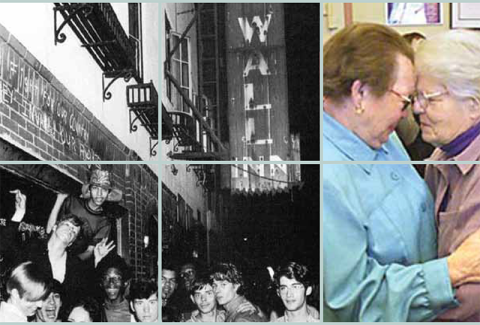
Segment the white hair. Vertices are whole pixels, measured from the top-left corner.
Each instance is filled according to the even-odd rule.
[[[420,75],[424,74],[435,78],[441,81],[452,95],[461,98],[471,98],[480,103],[480,33],[475,31],[461,30],[452,30],[447,32],[436,35],[421,43],[415,55],[415,63],[417,71]]]

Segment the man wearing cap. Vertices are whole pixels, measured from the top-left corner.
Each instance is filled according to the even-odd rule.
[[[58,194],[57,199],[50,215],[47,227],[47,234],[51,230],[58,216],[69,213],[77,215],[84,223],[82,229],[81,234],[72,246],[72,251],[76,252],[82,260],[86,260],[92,256],[95,245],[103,239],[109,237],[111,228],[111,224],[102,207],[105,201],[116,202],[122,200],[122,192],[112,186],[110,170],[100,169],[106,166],[98,165],[91,168],[91,175],[89,181],[82,186],[82,195],[79,197],[69,196],[65,194]]]

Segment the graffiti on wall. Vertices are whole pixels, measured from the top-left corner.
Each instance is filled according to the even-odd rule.
[[[77,154],[82,160],[101,160],[99,156],[90,146],[92,142],[90,126],[92,125],[67,98],[39,73],[37,67],[33,67],[23,58],[18,55],[10,45],[0,39],[0,102],[10,107],[27,120],[38,128],[63,147],[65,155]]]

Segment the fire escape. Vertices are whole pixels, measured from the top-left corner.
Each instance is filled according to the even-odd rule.
[[[164,63],[165,81],[181,96],[182,106],[169,111],[162,105],[162,139],[168,143],[175,138],[175,144],[173,150],[169,155],[171,159],[196,161],[217,160],[225,160],[227,151],[222,142],[223,137],[220,131],[221,121],[221,109],[227,107],[223,103],[224,99],[220,71],[222,56],[219,52],[221,39],[218,32],[220,27],[218,22],[223,20],[218,18],[219,5],[215,4],[194,4],[194,15],[181,35],[179,40],[170,47],[167,40],[167,57]],[[198,72],[199,95],[193,101],[182,88],[181,83],[172,72],[172,58],[179,55],[179,48],[189,32],[195,24],[197,28]],[[207,171],[199,171],[199,166],[189,165],[196,172],[199,179],[205,179]],[[170,26],[166,26],[167,32]]]
[[[112,95],[109,89],[112,84],[119,79],[123,78],[125,82],[129,82],[132,78],[138,83],[127,87],[127,104],[130,109],[130,132],[134,132],[139,128],[135,124],[138,120],[148,133],[150,137],[150,155],[155,157],[158,143],[158,95],[153,83],[144,83],[143,75],[142,29],[141,23],[142,19],[141,4],[135,3],[128,3],[129,19],[129,34],[128,36],[119,21],[110,3],[54,3],[54,22],[55,44],[65,42],[66,36],[61,30],[68,25],[103,72],[102,77],[102,92],[104,101],[111,99]],[[63,17],[63,21],[59,22],[58,13]]]

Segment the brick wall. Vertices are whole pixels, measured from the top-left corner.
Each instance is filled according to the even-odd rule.
[[[12,35],[0,24],[0,137],[29,153],[39,160],[85,161],[98,160],[111,160],[122,161],[139,160],[137,154],[126,146],[98,120],[92,114],[74,95]],[[9,157],[0,157],[1,161]]]

